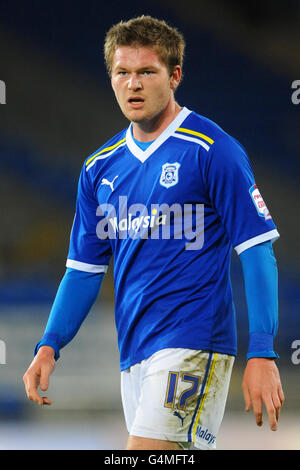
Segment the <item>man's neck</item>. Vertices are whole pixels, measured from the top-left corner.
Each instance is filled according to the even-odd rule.
[[[146,142],[155,140],[170,124],[180,112],[182,108],[175,102],[169,104],[165,110],[157,116],[151,120],[140,122],[133,122],[133,126],[132,129],[134,138],[141,142]]]

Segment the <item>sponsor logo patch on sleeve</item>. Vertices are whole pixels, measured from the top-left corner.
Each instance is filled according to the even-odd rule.
[[[264,217],[266,221],[267,220],[272,218],[266,205],[261,195],[257,186],[258,185],[254,185],[250,187],[249,191],[254,204],[260,217]]]

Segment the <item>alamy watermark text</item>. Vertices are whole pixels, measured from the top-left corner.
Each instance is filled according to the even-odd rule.
[[[6,104],[6,85],[4,81],[0,80],[0,104]]]
[[[166,203],[160,204],[152,204],[148,209],[144,204],[137,203],[127,207],[127,196],[119,196],[119,211],[113,205],[108,203],[99,205],[97,209],[96,215],[102,217],[96,228],[96,232],[99,239],[114,239],[118,238],[123,239],[129,238],[134,239],[180,239],[186,239],[185,249],[190,250],[198,250],[202,248],[204,243],[204,204],[184,204],[183,207],[179,204],[175,203],[170,206]]]
[[[292,349],[294,350],[291,357],[291,360],[294,365],[299,365],[300,363],[300,340],[294,340],[291,346]]]
[[[2,364],[6,364],[6,345],[4,341],[2,340],[0,340],[0,365]]]
[[[291,88],[294,90],[291,96],[292,103],[295,105],[298,105],[300,102],[300,80],[294,80],[292,83]]]

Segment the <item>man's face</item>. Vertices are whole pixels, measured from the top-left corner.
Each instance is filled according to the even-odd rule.
[[[140,46],[121,46],[116,49],[113,60],[111,80],[112,86],[118,103],[123,113],[130,121],[137,122],[146,122],[159,116],[166,108],[171,99],[174,97],[174,92],[180,80],[180,66],[176,67],[174,74],[170,77],[167,67],[160,59],[157,53],[154,49]]]

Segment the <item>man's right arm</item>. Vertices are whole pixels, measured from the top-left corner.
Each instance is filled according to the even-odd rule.
[[[35,357],[25,374],[23,378],[27,395],[29,399],[41,405],[46,404],[52,404],[48,397],[41,397],[38,392],[38,385],[42,391],[47,390],[49,385],[49,378],[55,367],[55,361],[60,357],[60,350],[73,339],[90,310],[98,295],[102,282],[104,273],[91,273],[68,268],[59,286],[48,320],[42,339],[36,346],[34,351]]]

